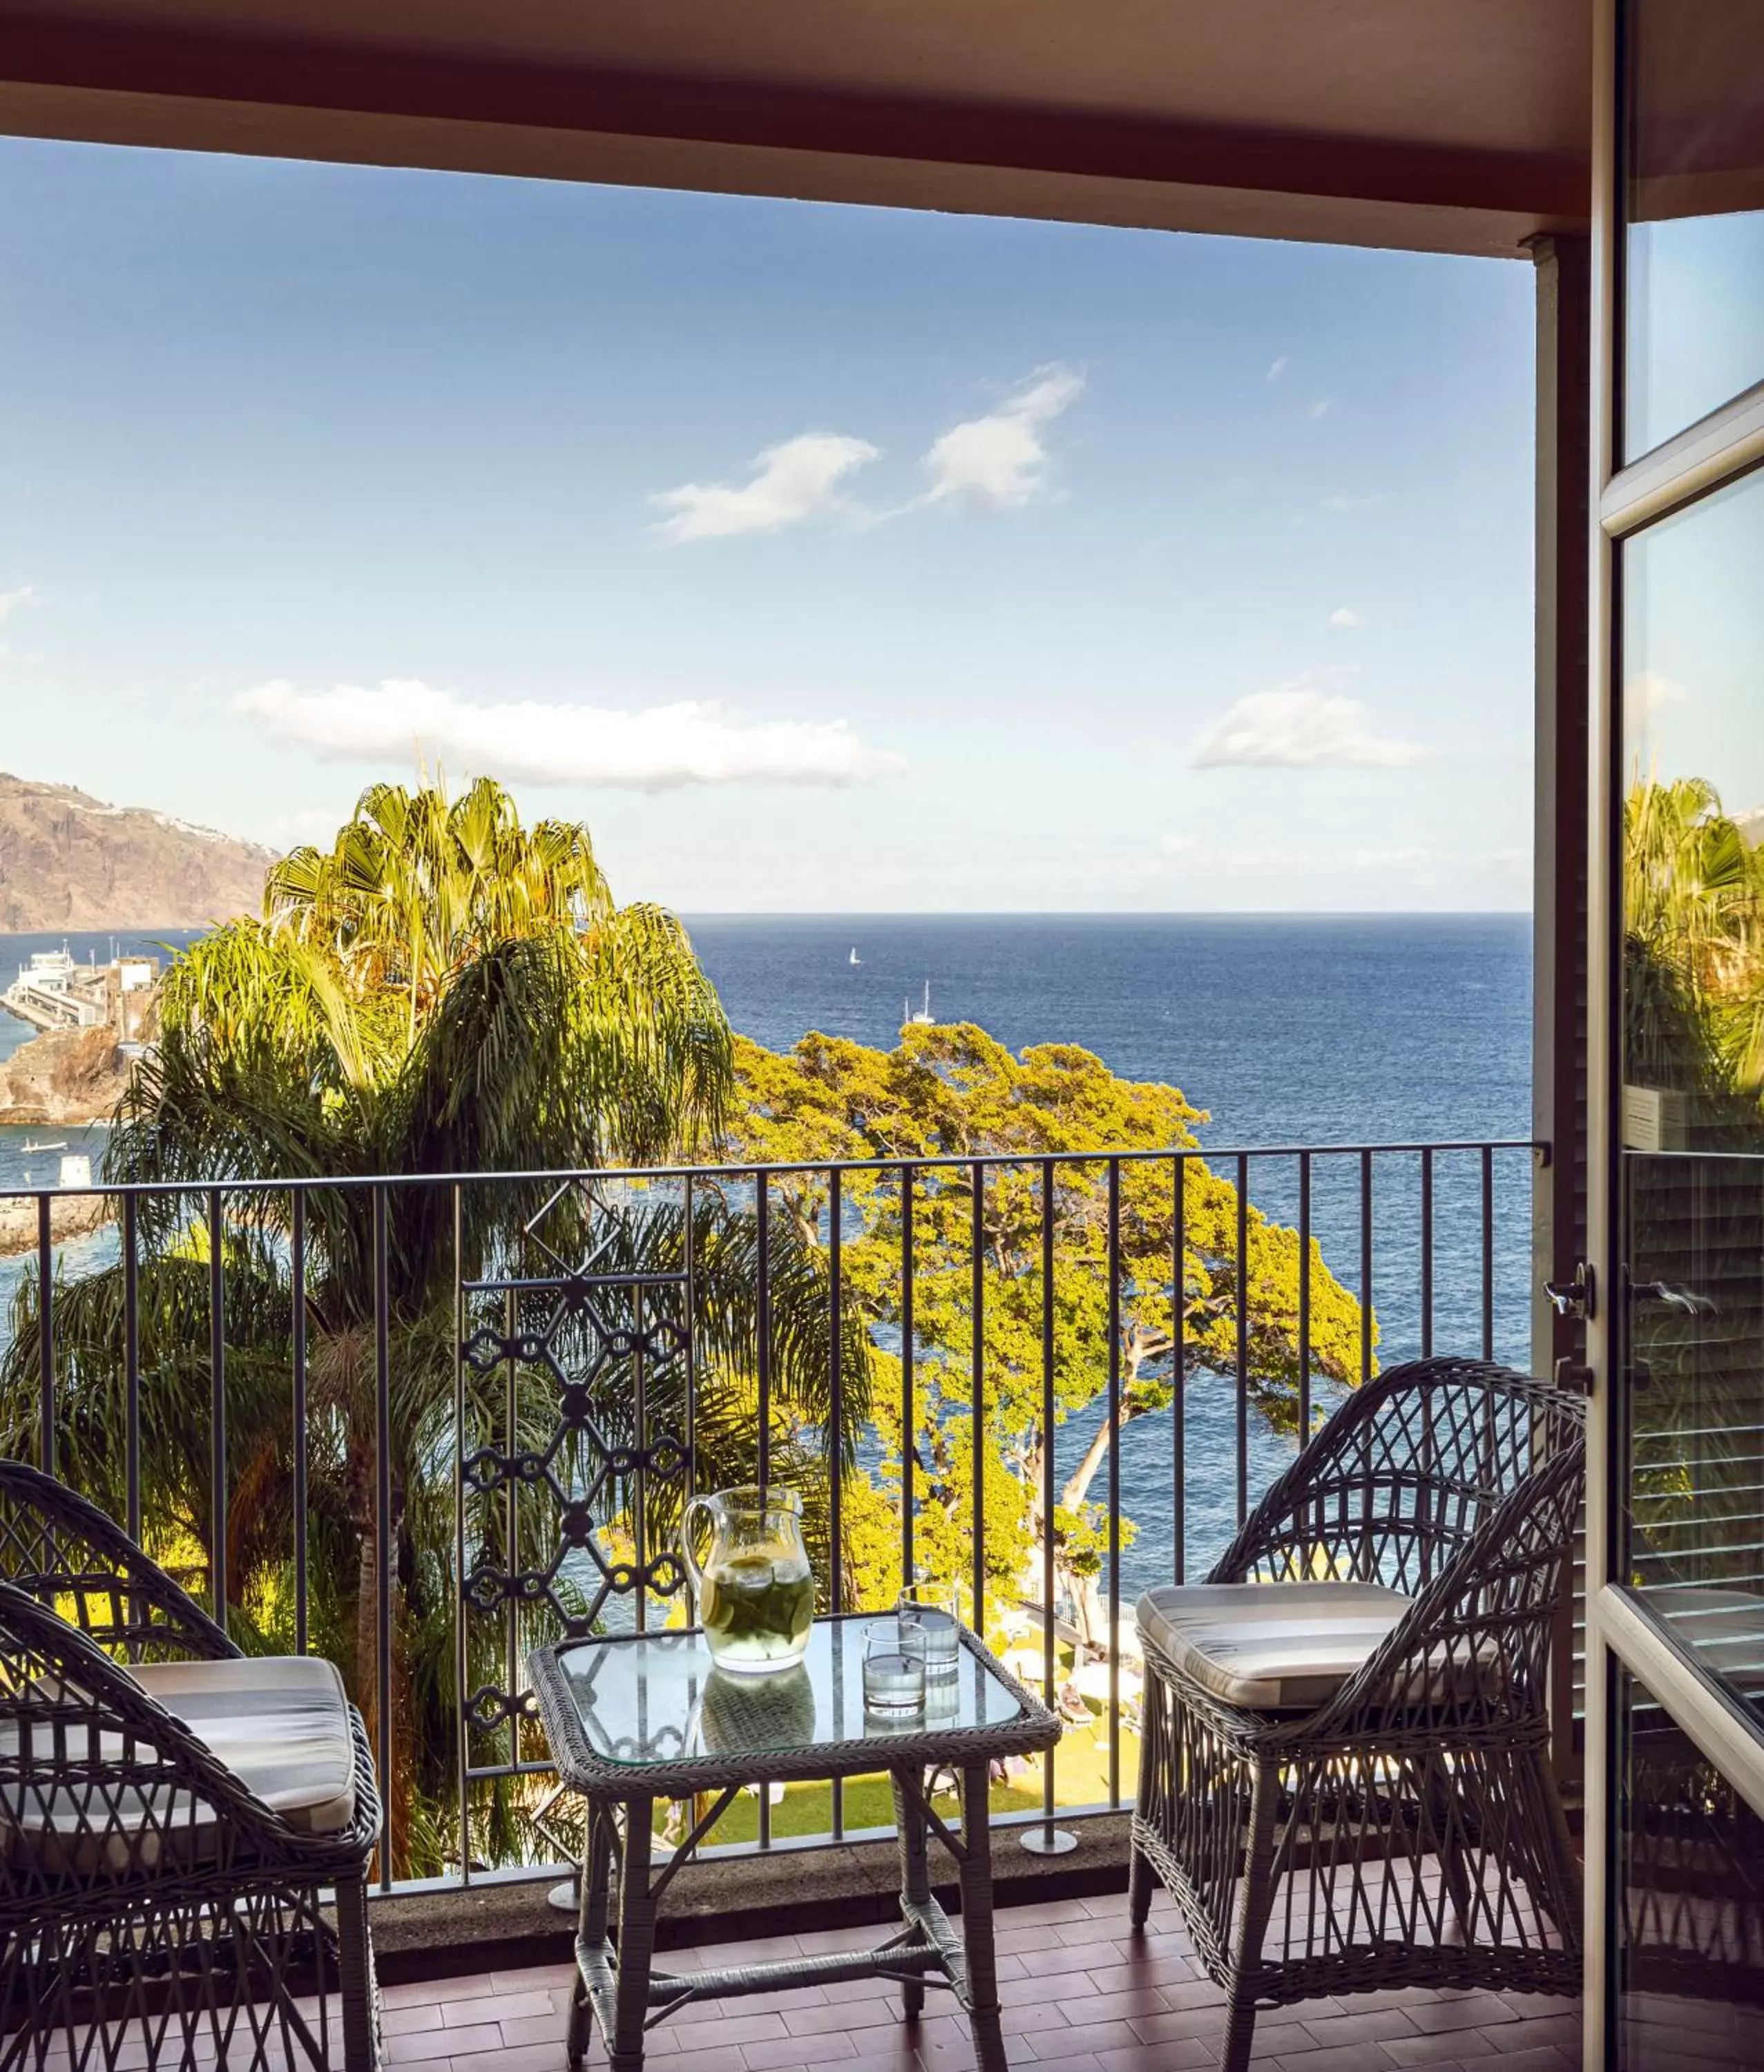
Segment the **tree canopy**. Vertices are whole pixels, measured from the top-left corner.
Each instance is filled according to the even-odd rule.
[[[224,1523],[228,1625],[247,1645],[287,1647],[294,1638],[292,1195],[276,1188],[226,1194],[215,1227],[208,1194],[164,1192],[171,1184],[399,1178],[384,1190],[384,1272],[372,1189],[331,1183],[306,1193],[300,1311],[306,1346],[308,1574],[311,1641],[338,1660],[378,1740],[378,1601],[392,1605],[390,1848],[399,1874],[426,1874],[458,1852],[447,1811],[454,1780],[454,1462],[479,1447],[542,1449],[558,1422],[557,1379],[540,1359],[486,1374],[456,1362],[459,1316],[475,1323],[473,1281],[553,1276],[592,1251],[626,1274],[676,1275],[695,1257],[696,1425],[686,1416],[679,1366],[646,1375],[651,1416],[673,1433],[693,1429],[701,1474],[746,1480],[757,1445],[755,1229],[750,1213],[705,1189],[688,1227],[677,1195],[497,1178],[681,1158],[714,1138],[732,1096],[732,1036],[680,922],[656,906],[615,905],[583,827],[549,820],[527,828],[500,787],[483,781],[453,801],[436,787],[372,787],[329,849],[298,850],[271,873],[261,917],[217,928],[175,961],[165,986],[161,1045],[134,1075],[107,1161],[106,1178],[139,1183],[142,1470],[150,1538],[204,1580],[212,1558],[211,1264],[222,1267],[228,1477]],[[124,1514],[124,1276],[121,1264],[57,1285],[52,1338],[62,1471]],[[772,1240],[772,1408],[781,1453],[813,1501],[825,1480],[828,1404],[831,1315],[821,1260],[782,1229]],[[635,1345],[572,1314],[557,1349],[569,1371],[590,1375],[594,1414],[612,1444],[634,1445]],[[41,1343],[35,1282],[24,1282],[0,1371],[0,1444],[22,1453],[33,1444]],[[522,1851],[519,1791],[479,1793],[472,1846],[492,1860]],[[375,1316],[383,1301],[391,1359],[390,1518],[380,1516]],[[523,1564],[542,1566],[557,1544],[558,1521],[537,1498],[520,1508]],[[866,1342],[846,1346],[845,1446],[866,1408]],[[505,1501],[467,1495],[467,1542],[504,1531]],[[662,1545],[678,1490],[656,1484],[648,1544]],[[500,1679],[503,1638],[492,1636],[471,1679]],[[474,1175],[458,1192],[407,1176]],[[547,1634],[524,1608],[522,1651]],[[539,1288],[516,1321],[558,1301]]]
[[[729,1154],[776,1164],[1004,1157],[981,1178],[982,1470],[987,1570],[998,1591],[1014,1591],[1041,1536],[1046,1446],[1042,1349],[1043,1158],[1060,1154],[1052,1172],[1054,1426],[1090,1412],[1110,1385],[1108,1160],[1071,1154],[1192,1151],[1200,1115],[1174,1087],[1123,1080],[1076,1045],[1036,1046],[1016,1056],[979,1027],[907,1026],[892,1052],[813,1034],[781,1055],[738,1037]],[[903,1392],[903,1190],[896,1174],[853,1170],[841,1182],[842,1277],[872,1329],[872,1404],[882,1444],[870,1494],[893,1509],[911,1464],[917,1560],[935,1575],[965,1577],[973,1544],[974,1168],[960,1163],[919,1168],[913,1190],[913,1393],[909,1420]],[[1118,1161],[1120,1429],[1171,1408],[1176,1388],[1202,1370],[1234,1371],[1240,1301],[1248,1305],[1249,1392],[1276,1428],[1293,1429],[1299,1394],[1299,1249],[1297,1235],[1246,1206],[1244,1286],[1237,1285],[1237,1191],[1198,1157],[1181,1161],[1126,1157]],[[1082,1619],[1091,1616],[1106,1522],[1087,1497],[1111,1444],[1105,1421],[1059,1482],[1054,1526],[1059,1572]],[[1347,1383],[1358,1378],[1360,1308],[1331,1275],[1312,1240],[1310,1345],[1313,1373]],[[826,1178],[808,1172],[777,1179],[805,1243],[826,1243],[831,1223]],[[859,1575],[854,1586],[884,1593],[889,1577]],[[1179,1309],[1176,1272],[1178,1184],[1182,1216]]]

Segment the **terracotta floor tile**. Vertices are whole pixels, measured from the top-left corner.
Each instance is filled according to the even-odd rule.
[[[1154,2044],[1142,2043],[1096,2054],[1100,2072],[1215,2072],[1220,2062],[1217,2048],[1199,2039],[1183,2038]]]
[[[489,2016],[490,2001],[483,2003],[486,2019],[470,2026],[445,2027],[407,2035],[387,2036],[384,2054],[390,2066],[427,2064],[460,2054],[478,2053],[500,2048],[500,2031]]]
[[[1385,2040],[1381,2046],[1392,2064],[1400,2068],[1430,2068],[1448,2065],[1456,2061],[1473,2061],[1495,2055],[1495,2046],[1482,2032],[1459,2030],[1415,2035],[1404,2038]],[[1520,2029],[1503,2029],[1497,2033],[1516,2038],[1523,2035]]]

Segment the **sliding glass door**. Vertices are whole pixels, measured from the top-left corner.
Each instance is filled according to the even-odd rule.
[[[1593,1907],[1589,2056],[1626,2072],[1764,2064],[1764,6],[1756,0],[1618,0],[1606,14],[1604,125],[1602,582],[1607,674],[1599,748],[1604,795],[1593,860],[1604,901],[1593,950],[1603,1014],[1602,1128],[1593,1148],[1606,1223],[1596,1338],[1601,1440],[1589,1519],[1601,1585],[1591,1594],[1589,1663],[1600,1751],[1589,1819]]]

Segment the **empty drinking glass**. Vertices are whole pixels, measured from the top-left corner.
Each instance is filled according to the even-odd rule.
[[[916,1712],[923,1706],[926,1686],[926,1663],[923,1637],[919,1631],[894,1619],[873,1623],[866,1632],[863,1683],[866,1711],[885,1715]]]
[[[934,1682],[956,1677],[958,1670],[960,1627],[953,1588],[944,1585],[919,1583],[902,1589],[897,1604],[897,1618],[903,1628],[916,1629],[923,1637],[927,1678]]]

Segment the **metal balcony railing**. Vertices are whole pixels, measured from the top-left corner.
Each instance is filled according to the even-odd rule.
[[[0,1449],[33,1457],[112,1510],[252,1648],[331,1653],[366,1714],[392,1811],[380,1884],[533,1874],[573,1854],[572,1807],[556,1793],[525,1692],[526,1653],[557,1633],[679,1622],[688,1601],[672,1534],[696,1487],[790,1478],[806,1487],[823,1608],[880,1605],[927,1568],[956,1587],[963,1612],[1033,1663],[1049,1701],[1089,1723],[1033,1777],[1000,1782],[1001,1815],[1032,1827],[1131,1802],[1136,1749],[1132,1598],[1151,1582],[1199,1578],[1315,1420],[1380,1363],[1448,1350],[1528,1363],[1532,1172],[1548,1148],[1523,1141],[1466,1141],[553,1174],[384,1176],[92,1190],[110,1210],[97,1232],[57,1240],[58,1191],[31,1193],[35,1247],[0,1264]],[[862,1790],[778,1809],[762,1795],[731,1847],[843,1838],[873,1824]]]

